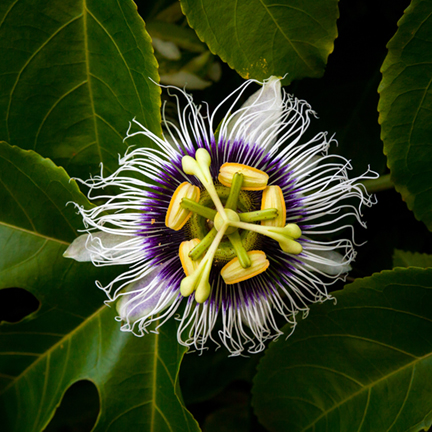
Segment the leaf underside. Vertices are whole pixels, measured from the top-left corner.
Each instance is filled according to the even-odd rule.
[[[325,0],[317,2],[298,2],[291,0],[283,0],[276,3],[268,0],[230,0],[216,3],[212,0],[181,0],[182,9],[189,23],[214,54],[218,55],[244,78],[250,78],[262,81],[272,75],[281,76],[287,75],[283,83],[288,84],[293,80],[308,77],[322,77],[328,56],[333,51],[334,41],[337,36],[336,21],[339,15],[337,0]]]
[[[381,128],[381,137],[384,142],[384,152],[387,156],[392,180],[416,218],[424,222],[428,228],[432,229],[432,149],[431,144],[432,138],[432,1],[414,0],[408,8],[399,23],[399,29],[388,45],[388,54],[382,66],[382,80],[379,88],[380,96],[379,107]]]

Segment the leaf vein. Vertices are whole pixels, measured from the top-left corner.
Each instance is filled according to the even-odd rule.
[[[313,66],[310,65],[303,57],[289,38],[285,33],[276,20],[273,15],[270,11],[267,6],[264,2],[263,0],[259,0],[262,5],[282,35],[287,41],[297,55],[310,70],[313,70]]]
[[[61,26],[39,46],[31,56],[27,60],[19,72],[9,95],[9,100],[5,118],[6,127],[7,131],[8,141],[10,141],[9,120],[10,110],[12,102],[13,94],[19,81],[22,74],[27,67],[36,56],[41,52],[43,48],[48,45],[51,40],[72,23],[79,19],[82,15],[78,15],[67,22]]]
[[[61,101],[86,83],[86,81],[84,81],[69,90],[56,100],[56,101],[50,108],[43,118],[41,122],[35,135],[34,144],[33,149],[36,150],[37,146],[37,142],[41,131],[46,121],[52,112]]]
[[[144,107],[143,107],[141,99],[134,79],[131,73],[131,70],[124,56],[116,42],[112,36],[97,18],[92,14],[90,10],[87,9],[88,14],[89,14],[107,35],[108,36],[115,47],[120,57],[124,63],[126,68],[128,72],[132,83],[138,100],[140,105],[142,115],[145,117]]]
[[[408,399],[413,381],[414,374],[415,370],[415,364],[412,369],[411,374],[410,380],[407,387],[407,391],[405,397],[401,406],[394,420],[388,429],[388,431],[390,431],[396,423],[398,418],[399,418]]]
[[[361,422],[360,423],[359,427],[357,432],[360,432],[363,426],[370,403],[371,389],[369,389],[368,392],[367,399],[364,410]]]

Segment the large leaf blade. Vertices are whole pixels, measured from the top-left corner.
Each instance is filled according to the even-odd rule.
[[[70,242],[77,236],[76,228],[81,226],[80,219],[72,205],[66,205],[71,201],[88,208],[90,204],[86,198],[82,195],[75,181],[70,179],[64,169],[56,167],[51,160],[42,158],[37,154],[31,151],[22,151],[16,147],[12,147],[4,142],[0,142],[0,199],[3,205],[2,219],[1,223],[17,229],[25,230],[39,236],[43,239],[50,239],[60,242]],[[45,175],[45,172],[51,174],[51,176]],[[54,225],[51,220],[57,221]]]
[[[174,392],[176,386],[179,362],[185,352],[177,343],[173,344],[172,337],[176,330],[175,322],[171,321],[164,326],[159,335],[151,334],[143,340],[120,332],[112,309],[103,307],[85,320],[72,331],[63,336],[53,345],[35,358],[22,373],[12,380],[2,392],[2,406],[0,410],[4,424],[12,431],[40,431],[48,424],[61,397],[69,386],[81,379],[88,379],[95,383],[100,393],[101,405],[101,413],[95,426],[94,431],[139,431],[143,430],[166,431],[176,430],[183,431],[199,430],[193,418],[186,410]],[[26,331],[19,325],[13,328],[11,332],[16,338]],[[26,416],[20,415],[21,406],[26,406]],[[38,329],[33,327],[33,334],[37,335]],[[7,332],[2,334],[3,341]],[[3,356],[8,352],[3,350]]]
[[[109,173],[117,167],[117,155],[126,149],[123,139],[130,120],[134,117],[156,134],[160,133],[160,90],[151,80],[158,82],[157,65],[153,55],[150,39],[138,14],[134,3],[130,0],[119,2],[112,0],[103,3],[93,0],[42,1],[18,0],[6,0],[0,7],[0,54],[3,60],[0,66],[0,138],[20,147],[33,150],[67,168],[71,175],[87,178],[89,173],[98,172],[101,161]]]
[[[267,0],[239,1],[231,0],[223,2],[214,2],[210,0],[181,0],[182,8],[190,25],[194,28],[201,39],[206,42],[212,52],[218,55],[244,78],[263,80],[273,75],[283,76],[287,73],[286,84],[295,79],[322,76],[328,55],[333,51],[333,42],[337,36],[336,21],[338,17],[338,0],[321,0],[317,2],[300,3],[290,0],[285,0],[275,3]]]
[[[384,151],[387,156],[393,182],[397,190],[418,219],[424,222],[431,231],[432,227],[432,159],[432,152],[429,145],[432,138],[432,18],[432,5],[431,1],[413,0],[398,24],[399,28],[395,35],[388,44],[388,54],[382,66],[383,77],[379,87],[380,97],[379,107],[381,128],[381,137],[384,142]]]
[[[65,171],[31,151],[27,151],[1,143],[0,148],[0,181],[8,186],[7,191],[0,189],[0,193],[16,197],[21,206],[0,208],[0,289],[14,286],[26,289],[33,293],[41,303],[40,308],[17,324],[1,323],[0,332],[0,414],[4,431],[40,431],[47,425],[67,388],[78,380],[89,379],[97,385],[101,400],[101,412],[95,427],[96,431],[151,430],[198,430],[195,420],[184,407],[176,392],[179,365],[185,350],[175,341],[176,326],[174,320],[164,325],[159,335],[151,334],[141,339],[119,331],[119,325],[114,319],[114,310],[102,305],[105,295],[93,285],[97,278],[104,284],[118,272],[119,268],[99,269],[88,263],[79,263],[62,258],[69,238],[82,223],[72,209],[52,213],[52,208],[60,209],[70,200],[89,206],[74,182],[70,182]],[[53,225],[67,223],[74,230],[63,238]],[[30,180],[33,187],[31,200],[25,200]],[[49,188],[50,183],[60,187]],[[26,226],[30,220],[31,227]]]
[[[260,420],[272,431],[287,430],[294,431],[343,431],[347,430],[366,431],[378,430],[397,431],[416,431],[432,426],[432,408],[429,403],[432,392],[426,384],[432,379],[432,313],[429,306],[432,299],[432,270],[412,269],[390,270],[355,282],[336,294],[337,304],[314,305],[308,318],[300,323],[294,334],[287,342],[281,341],[271,345],[259,367],[254,389],[254,405]]]

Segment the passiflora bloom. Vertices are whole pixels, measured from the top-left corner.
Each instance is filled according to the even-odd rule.
[[[314,113],[305,101],[298,100],[281,90],[280,80],[272,77],[236,111],[235,106],[252,81],[247,81],[216,108],[226,106],[227,112],[221,124],[215,130],[214,115],[193,104],[192,97],[177,89],[187,102],[176,124],[165,120],[165,139],[160,138],[134,120],[126,138],[141,134],[151,139],[157,148],[135,148],[119,159],[119,170],[105,178],[102,174],[84,182],[90,189],[89,197],[106,202],[88,210],[79,207],[87,232],[72,243],[64,255],[79,261],[91,261],[96,265],[129,265],[129,269],[105,286],[98,285],[116,305],[123,331],[130,331],[140,336],[148,332],[150,324],[157,321],[156,330],[174,315],[179,321],[178,342],[202,351],[208,339],[223,343],[232,355],[240,355],[245,349],[250,353],[261,351],[266,340],[281,336],[278,314],[294,328],[297,312],[307,313],[309,303],[331,299],[327,287],[345,276],[355,256],[352,227],[345,218],[354,216],[361,225],[361,206],[374,203],[358,180],[375,177],[372,171],[352,180],[347,175],[351,163],[341,157],[326,154],[332,139],[322,132],[310,140],[304,140],[303,136]],[[348,232],[350,238],[329,239],[342,230]],[[109,195],[104,189],[113,186],[121,191],[116,195]]]

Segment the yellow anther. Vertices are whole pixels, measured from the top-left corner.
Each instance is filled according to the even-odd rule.
[[[196,238],[189,241],[182,242],[179,248],[179,255],[183,269],[186,275],[187,276],[191,275],[198,267],[201,259],[196,260],[192,260],[189,256],[190,251],[201,242]]]
[[[223,267],[221,271],[221,275],[223,278],[226,284],[232,284],[244,281],[253,277],[267,270],[270,264],[266,257],[265,253],[261,251],[255,250],[248,252],[251,262],[251,266],[247,268],[243,268],[240,263],[238,258],[234,258]]]
[[[254,191],[261,190],[265,189],[267,185],[269,176],[264,172],[255,168],[246,165],[234,163],[226,163],[221,166],[219,174],[218,179],[223,185],[227,187],[231,187],[232,181],[235,173],[243,174],[243,182],[241,188],[243,190],[250,190]]]
[[[166,216],[165,220],[165,224],[167,227],[177,231],[181,229],[186,223],[191,216],[192,212],[186,209],[181,206],[181,202],[183,198],[188,198],[198,203],[200,196],[200,189],[196,186],[192,185],[188,182],[184,182],[176,189],[171,199]]]
[[[279,186],[268,186],[263,192],[261,204],[261,210],[264,210],[272,208],[277,209],[279,215],[275,218],[270,220],[262,220],[261,224],[265,226],[284,227],[286,222],[286,206],[285,201],[282,190]]]

